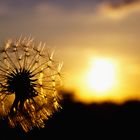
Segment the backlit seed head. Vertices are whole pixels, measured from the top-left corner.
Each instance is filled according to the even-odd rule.
[[[60,70],[62,66],[57,62],[53,60],[53,53],[48,55],[48,51],[44,44],[41,42],[37,45],[34,41],[34,39],[30,37],[21,37],[15,41],[11,40],[11,39],[6,42],[3,47],[0,48],[0,106],[0,113],[3,117],[8,119],[9,125],[12,127],[16,127],[17,125],[22,127],[24,131],[28,132],[30,130],[34,127],[44,127],[45,125],[44,121],[53,115],[54,112],[61,108],[60,103],[61,98],[58,92],[62,82],[61,81]]]

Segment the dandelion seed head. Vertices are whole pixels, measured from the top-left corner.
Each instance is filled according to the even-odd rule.
[[[46,48],[46,44],[41,42],[36,44],[33,38],[29,37],[21,37],[14,41],[11,39],[6,42],[4,46],[0,48],[0,106],[0,115],[8,119],[9,125],[14,128],[14,127],[19,126],[26,132],[27,132],[35,127],[41,128],[45,127],[45,120],[49,119],[53,114],[53,113],[61,108],[60,102],[61,98],[58,92],[59,87],[60,88],[62,81],[61,82],[60,70],[63,65],[57,62],[53,60],[54,51],[52,54],[48,54],[48,52]]]

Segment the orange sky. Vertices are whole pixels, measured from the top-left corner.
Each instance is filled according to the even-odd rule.
[[[120,101],[124,101],[127,99],[134,99],[132,98],[140,99],[140,62],[140,45],[139,41],[140,33],[140,0],[130,0],[128,3],[124,0],[116,1],[118,0],[104,0],[94,1],[86,0],[88,1],[80,0],[76,1],[60,0],[48,1],[38,0],[29,2],[25,0],[19,2],[16,0],[13,3],[9,0],[2,0],[0,3],[0,43],[2,44],[4,40],[10,37],[14,38],[20,36],[20,34],[27,35],[32,35],[37,40],[46,42],[49,48],[56,50],[55,55],[57,59],[64,62],[64,65],[61,72],[64,73],[64,88],[74,91],[78,100],[85,101],[102,101],[107,100]],[[93,91],[89,91],[87,84],[84,79],[84,76],[90,71],[91,67],[89,63],[92,58],[110,59],[117,64],[117,86],[113,88],[102,96],[101,96]]]

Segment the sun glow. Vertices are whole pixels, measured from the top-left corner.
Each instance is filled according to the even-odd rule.
[[[116,71],[114,63],[110,60],[106,59],[93,59],[91,62],[89,71],[87,72],[86,79],[87,88],[92,91],[97,92],[98,94],[100,93],[102,95],[106,92],[110,90],[114,86],[115,82]]]

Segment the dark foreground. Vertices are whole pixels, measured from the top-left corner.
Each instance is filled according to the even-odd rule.
[[[9,128],[6,124],[6,123],[2,121],[1,124],[0,129],[1,139],[24,140],[35,140],[33,139],[43,140],[52,139],[50,140],[57,139],[61,140],[78,139],[87,139],[85,140],[91,139],[95,140],[104,139],[122,139],[130,138],[131,140],[140,139],[140,102],[138,101],[129,101],[121,105],[119,105],[112,103],[103,103],[101,104],[93,103],[89,105],[85,105],[81,103],[71,101],[71,96],[66,96],[63,101],[62,105],[63,109],[55,114],[54,115],[50,120],[46,122],[46,127],[42,129],[34,129],[28,133],[26,133],[22,132],[19,128],[13,129]]]

